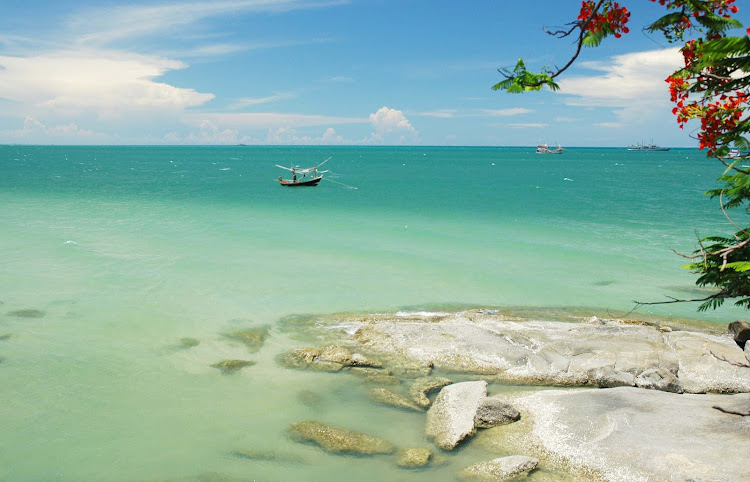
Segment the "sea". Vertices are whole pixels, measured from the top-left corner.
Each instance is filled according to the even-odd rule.
[[[697,312],[698,303],[634,304],[706,297],[711,291],[695,286],[696,275],[683,268],[701,236],[733,234],[735,228],[705,191],[717,186],[724,167],[694,148],[662,152],[634,152],[621,148],[567,148],[562,155],[536,155],[533,147],[149,146],[1,146],[0,154],[0,481],[347,480],[453,481],[462,467],[500,455],[469,443],[455,453],[439,453],[440,463],[418,471],[398,468],[394,456],[362,457],[331,455],[317,447],[291,440],[287,428],[308,419],[379,436],[401,447],[432,447],[424,437],[424,414],[373,404],[362,381],[348,375],[291,370],[277,364],[277,355],[308,344],[279,325],[291,315],[322,316],[337,313],[445,312],[481,308],[533,313],[544,320],[576,316],[680,319],[722,328],[745,313],[729,304],[715,311]],[[311,167],[329,158],[323,180],[317,187],[282,187],[277,179],[290,174],[275,165]],[[255,354],[225,336],[233,330],[266,326],[270,335]],[[228,376],[211,365],[223,359],[247,359],[256,363]],[[505,389],[491,384],[491,394]]]

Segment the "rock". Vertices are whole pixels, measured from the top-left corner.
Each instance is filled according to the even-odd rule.
[[[507,448],[517,451],[540,450],[550,456],[546,460],[555,461],[577,472],[598,474],[599,478],[581,476],[573,480],[597,480],[624,481],[647,480],[690,480],[713,481],[748,480],[747,455],[750,451],[750,418],[724,413],[712,407],[750,407],[750,394],[725,395],[705,394],[681,394],[630,387],[592,390],[543,390],[520,396],[512,402],[524,412],[523,423],[530,422],[526,436],[514,439],[515,446]]]
[[[401,384],[401,380],[399,378],[389,375],[383,374],[381,375],[368,375],[363,378],[363,382],[373,385],[389,385],[396,386]]]
[[[247,366],[252,366],[257,362],[246,360],[224,360],[211,365],[212,367],[220,369],[223,374],[230,374],[234,373]]]
[[[734,340],[740,348],[745,349],[746,343],[750,338],[750,323],[744,320],[738,320],[729,324],[728,328],[728,332],[732,335]]]
[[[339,363],[344,366],[359,367],[369,367],[376,368],[383,367],[381,363],[375,360],[371,360],[364,356],[358,353],[354,353],[343,347],[335,345],[329,345],[321,350],[319,355],[320,361]]]
[[[431,403],[427,395],[432,391],[436,390],[453,383],[450,379],[442,377],[420,377],[414,381],[410,388],[410,396],[415,403],[423,407],[428,407]]]
[[[474,423],[476,428],[490,428],[495,426],[508,424],[520,419],[520,413],[516,408],[500,399],[493,397],[488,397],[481,401],[474,418]]]
[[[345,429],[332,427],[315,421],[305,421],[296,423],[289,427],[289,432],[294,440],[308,442],[313,442],[328,452],[336,454],[370,455],[394,453],[395,448],[392,444],[382,439],[369,435]]]
[[[278,363],[289,368],[295,368],[310,369],[320,371],[339,371],[345,366],[340,363],[322,360],[320,358],[321,350],[310,347],[297,349],[278,355],[276,359]]]
[[[747,363],[744,354],[730,338],[698,333],[678,332],[663,334],[668,345],[672,348],[679,365],[679,370],[669,370],[678,375],[681,388],[688,393],[733,393],[750,392],[750,379],[747,368],[741,367]]]
[[[6,314],[9,316],[23,318],[41,318],[45,316],[45,312],[40,310],[34,309],[23,309],[11,311]]]
[[[746,344],[745,348],[744,349],[745,356],[748,362],[750,362],[750,344]]]
[[[195,338],[188,337],[184,337],[179,339],[179,347],[185,349],[191,348],[199,345],[201,341]]]
[[[434,403],[427,412],[427,416],[425,433],[428,438],[434,441],[437,446],[444,450],[452,450],[465,438],[475,433],[474,417],[481,402],[487,395],[487,381],[472,381],[458,383],[446,386],[439,393]]]
[[[636,386],[640,388],[652,389],[677,393],[683,393],[683,391],[676,376],[668,370],[664,368],[653,368],[643,372],[636,377]]]
[[[358,353],[352,353],[350,365],[354,367],[371,367],[378,368],[382,367],[382,363],[378,361],[370,359]]]
[[[286,464],[309,464],[309,461],[303,457],[293,454],[289,454],[266,450],[236,450],[230,453],[236,457],[249,460],[275,462]]]
[[[497,316],[457,313],[437,321],[420,321],[416,316],[405,320],[383,317],[358,329],[354,336],[359,343],[382,358],[388,357],[388,367],[397,375],[396,365],[431,366],[440,371],[492,376],[494,381],[518,384],[569,386],[600,386],[635,385],[635,375],[662,368],[678,377],[681,389],[689,393],[750,393],[750,379],[741,365],[748,364],[745,355],[729,337],[688,331],[664,331],[650,324],[621,324],[615,321],[598,319],[590,323],[531,321],[510,321]],[[641,384],[654,387],[653,381],[641,380]]]
[[[429,464],[432,454],[431,450],[424,448],[404,448],[399,451],[397,465],[403,468],[414,468],[423,467]]]
[[[337,362],[347,366],[356,367],[367,367],[378,368],[383,367],[381,363],[375,360],[371,360],[359,353],[353,353],[346,348],[334,345],[330,345],[321,350],[320,358],[327,361]]]
[[[370,391],[370,398],[376,402],[393,406],[400,408],[422,412],[425,409],[406,398],[393,391],[382,388],[377,388]]]
[[[516,455],[497,458],[492,460],[478,463],[466,468],[460,473],[460,477],[466,479],[491,480],[495,481],[506,480],[521,476],[524,476],[536,468],[539,463],[538,459],[530,457]]]
[[[268,326],[261,326],[263,327],[247,328],[234,331],[225,336],[231,339],[238,341],[246,345],[251,352],[258,352],[269,335],[270,327]]]
[[[612,388],[622,386],[635,386],[636,382],[636,378],[633,374],[616,370],[610,367],[603,367],[593,370],[589,377],[595,385],[601,388]]]
[[[310,390],[302,390],[297,393],[297,399],[300,403],[304,405],[313,408],[318,408],[321,404],[321,397],[316,393]]]

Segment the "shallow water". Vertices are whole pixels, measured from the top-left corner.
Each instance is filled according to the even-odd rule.
[[[732,232],[715,203],[701,195],[722,172],[695,150],[637,153],[614,149],[570,149],[560,156],[537,156],[528,148],[37,147],[0,146],[0,336],[0,392],[4,401],[0,409],[0,480],[181,480],[222,475],[251,480],[451,480],[464,465],[498,456],[469,444],[439,467],[412,472],[394,467],[394,457],[353,458],[328,455],[315,447],[292,442],[285,433],[289,424],[308,418],[378,435],[402,446],[431,446],[422,438],[424,416],[373,404],[366,395],[370,388],[352,376],[302,372],[280,368],[273,359],[279,353],[313,341],[280,330],[278,320],[294,313],[372,312],[474,306],[510,306],[560,317],[567,313],[630,311],[633,301],[697,296],[693,275],[679,268],[685,261],[668,250],[694,250],[695,228],[703,235]],[[328,179],[357,188],[324,182],[316,188],[292,189],[278,186],[276,163],[312,165],[330,156]],[[704,314],[695,313],[695,305],[666,305],[639,309],[637,313],[698,318],[721,327],[744,312],[730,307]],[[223,336],[236,328],[271,325],[271,336],[257,354]],[[223,375],[210,364],[233,357],[258,362],[232,375]],[[253,461],[231,455],[233,450],[274,450],[282,460]],[[197,338],[199,346],[179,348],[180,337]],[[19,316],[18,310],[39,310],[39,317]]]

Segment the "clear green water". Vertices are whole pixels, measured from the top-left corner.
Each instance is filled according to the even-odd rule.
[[[279,368],[274,355],[301,344],[277,328],[279,318],[296,313],[368,312],[456,305],[543,307],[631,310],[633,300],[695,297],[694,277],[679,268],[685,261],[668,250],[693,251],[695,234],[731,233],[715,202],[701,195],[722,171],[695,150],[640,153],[617,149],[568,149],[562,156],[538,156],[529,148],[45,147],[0,146],[0,335],[11,335],[0,341],[0,480],[191,480],[208,473],[253,480],[451,480],[462,466],[496,456],[470,444],[438,468],[413,472],[395,468],[392,458],[337,457],[287,439],[286,426],[299,420],[313,419],[378,435],[402,446],[430,446],[423,438],[424,416],[371,404],[359,380],[345,375],[315,374]],[[274,180],[282,173],[274,164],[314,165],[330,155],[328,179],[315,188],[283,188]],[[723,325],[744,313],[731,307],[699,316],[694,305],[667,305],[641,309],[640,313],[698,318]],[[271,336],[260,352],[252,354],[221,335],[233,329],[271,324]],[[302,458],[306,462],[252,461],[231,456],[233,450],[265,449]],[[228,358],[252,359],[257,364],[229,377],[208,365]],[[316,393],[321,402],[310,407],[298,399],[303,389]],[[176,347],[181,336],[198,338],[201,344],[187,350]],[[12,316],[25,308],[43,311],[40,319]]]

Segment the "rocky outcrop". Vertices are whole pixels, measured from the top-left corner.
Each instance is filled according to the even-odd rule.
[[[750,392],[750,377],[741,364],[748,364],[744,353],[730,337],[683,331],[670,331],[655,325],[626,324],[598,319],[596,323],[549,322],[539,321],[507,321],[498,316],[457,313],[437,321],[421,321],[415,316],[406,320],[381,317],[378,322],[361,326],[354,336],[361,345],[385,358],[403,360],[445,371],[491,376],[498,381],[525,384],[567,386],[633,386],[691,393],[721,392],[726,393]],[[655,380],[653,370],[658,370],[659,381]]]
[[[335,345],[330,345],[320,349],[309,347],[296,349],[289,352],[283,353],[277,357],[277,361],[284,366],[291,368],[301,368],[322,371],[338,371],[345,367],[353,367],[359,369],[377,369],[383,365],[379,362],[368,358],[358,353],[354,353],[343,347]]]
[[[747,455],[750,451],[750,419],[713,408],[719,406],[730,412],[750,409],[750,394],[718,395],[679,394],[628,387],[599,390],[545,390],[521,396],[512,402],[525,414],[523,420],[531,423],[530,436],[518,446],[512,448],[516,451],[541,449],[547,459],[566,467],[574,467],[588,473],[595,473],[607,481],[660,480],[747,480]],[[510,440],[501,433],[503,446]],[[513,424],[512,430],[523,425]]]
[[[224,360],[219,362],[218,362],[211,365],[212,367],[217,368],[224,374],[231,374],[236,372],[240,370],[245,367],[254,365],[256,362],[248,360]]]
[[[474,423],[476,428],[489,428],[514,422],[520,419],[520,412],[513,406],[498,398],[493,397],[489,397],[481,400],[474,418]]]
[[[345,429],[330,426],[314,421],[306,421],[293,424],[289,428],[289,432],[292,438],[298,441],[311,442],[319,446],[330,453],[337,454],[364,455],[389,454],[395,452],[395,446],[388,442],[377,437]]]
[[[399,449],[397,464],[399,467],[406,468],[416,468],[423,467],[429,464],[432,454],[431,450],[424,448],[405,448],[400,450]]]
[[[499,481],[511,479],[525,475],[534,470],[539,465],[539,460],[535,458],[523,456],[507,456],[475,464],[465,469],[461,472],[460,477],[464,479],[475,480],[484,480]]]
[[[409,392],[412,399],[416,404],[422,407],[428,407],[431,403],[427,395],[433,391],[439,389],[452,383],[450,379],[443,377],[419,377],[412,384]]]
[[[395,392],[394,391],[382,388],[377,388],[370,391],[370,397],[373,401],[403,409],[423,412],[424,408],[416,404],[410,400]]]
[[[738,320],[729,324],[728,329],[729,334],[732,336],[737,345],[744,349],[748,340],[750,340],[750,322],[743,320]]]
[[[247,328],[235,330],[227,334],[226,337],[244,344],[250,352],[258,352],[269,335],[270,327],[268,326],[262,326],[260,327]]]
[[[487,383],[483,381],[475,381],[471,382],[462,382],[446,386],[439,393],[434,403],[427,412],[427,416],[425,432],[427,437],[435,442],[437,446],[444,450],[452,450],[465,438],[475,433],[474,417],[480,404],[487,394]]]

